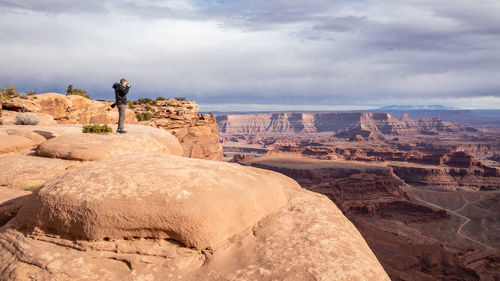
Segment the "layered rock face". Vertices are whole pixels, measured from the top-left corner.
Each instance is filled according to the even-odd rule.
[[[487,167],[484,169],[480,167],[464,168],[459,168],[443,166],[410,165],[402,163],[393,163],[389,165],[393,168],[395,173],[407,183],[422,186],[428,186],[436,189],[451,190],[499,190],[500,174],[498,169]]]
[[[338,133],[338,137],[345,138],[356,138],[357,134],[364,138],[368,137],[370,134],[381,135],[389,135],[394,136],[419,134],[432,135],[436,135],[442,132],[454,132],[477,131],[474,129],[464,127],[455,123],[445,122],[437,118],[427,119],[423,119],[416,121],[411,119],[405,114],[400,120],[393,118],[389,113],[363,113],[334,112],[330,113],[281,113],[259,114],[225,115],[220,115],[216,117],[220,128],[221,134],[231,135],[242,134],[283,133],[310,133],[333,132]]]
[[[496,190],[500,188],[500,169],[492,165],[482,163],[474,157],[462,151],[445,153],[428,154],[413,150],[409,151],[400,151],[395,149],[378,147],[375,144],[368,147],[354,147],[346,148],[336,147],[306,146],[302,147],[298,146],[279,146],[268,152],[267,155],[279,157],[289,155],[326,160],[346,160],[376,162],[384,162],[393,169],[395,174],[409,184],[424,186],[450,191],[451,190]],[[235,155],[234,162],[243,157]]]
[[[278,173],[234,164],[155,154],[138,154],[114,157],[61,175],[49,181],[24,201],[16,217],[0,228],[0,280],[25,280],[30,278],[38,280],[163,280],[167,279],[186,280],[390,280],[358,231],[326,197],[301,189],[296,182]]]
[[[164,129],[175,135],[179,140],[184,149],[184,156],[193,158],[197,158],[211,160],[223,160],[222,147],[219,142],[219,128],[216,122],[215,117],[208,114],[198,114],[199,106],[193,101],[188,101],[180,99],[166,99],[153,102],[155,103],[143,104],[139,103],[134,106],[134,110],[138,113],[152,113],[152,119],[140,122],[142,124]]]

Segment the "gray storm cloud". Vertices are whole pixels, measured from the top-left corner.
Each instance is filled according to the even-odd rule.
[[[0,86],[12,83],[22,90],[36,88],[40,91],[63,91],[69,83],[87,89],[94,98],[111,98],[110,84],[124,76],[134,83],[133,97],[148,96],[186,96],[205,103],[372,105],[437,102],[458,106],[469,104],[475,100],[478,107],[500,107],[500,36],[500,1],[418,1],[414,0],[392,1],[325,1],[317,0],[305,1],[187,1],[183,0],[161,1],[0,1]]]

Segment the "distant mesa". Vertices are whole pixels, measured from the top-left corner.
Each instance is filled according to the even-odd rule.
[[[253,134],[308,133],[324,133],[329,132],[334,133],[337,138],[355,139],[357,134],[363,138],[376,138],[382,135],[396,136],[405,135],[436,135],[450,133],[477,132],[476,129],[465,127],[453,122],[446,122],[438,118],[433,118],[417,120],[413,120],[404,114],[399,120],[387,113],[379,112],[332,112],[330,113],[280,113],[258,114],[224,115],[217,115],[217,121],[222,135]]]

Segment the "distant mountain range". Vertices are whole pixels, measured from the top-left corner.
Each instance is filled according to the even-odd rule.
[[[460,110],[458,109],[453,107],[449,107],[441,105],[387,105],[389,106],[384,106],[377,109],[377,111],[386,111],[395,110],[399,111],[399,110],[403,111],[412,110]]]

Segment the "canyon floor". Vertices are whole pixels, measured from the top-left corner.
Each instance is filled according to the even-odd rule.
[[[298,181],[302,187],[328,196],[354,224],[366,240],[392,280],[500,280],[500,180],[498,156],[500,129],[493,125],[471,128],[456,123],[439,121],[441,125],[433,127],[437,119],[412,120],[405,116],[398,120],[389,116],[366,115],[357,120],[344,120],[351,115],[334,115],[320,114],[311,116],[287,114],[245,114],[218,118],[225,160],[280,172]],[[343,129],[334,125],[344,121]]]

